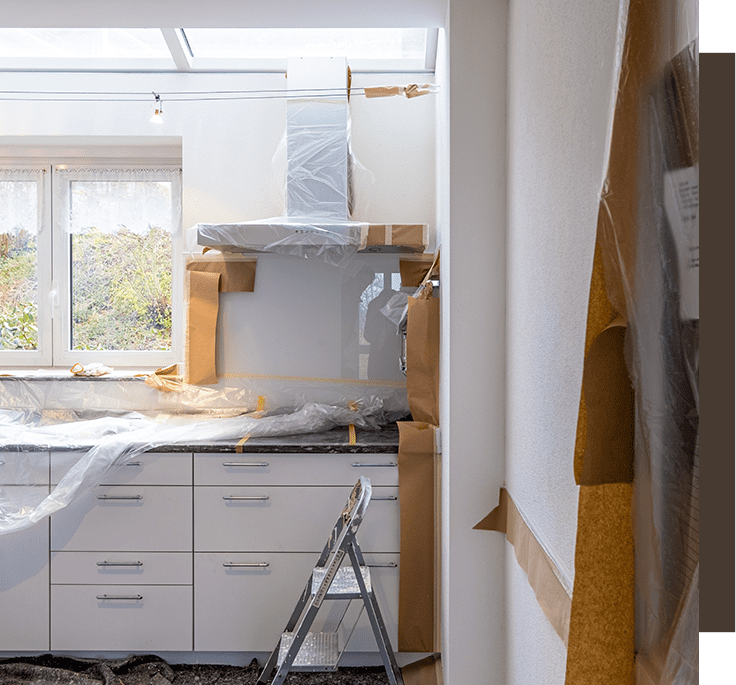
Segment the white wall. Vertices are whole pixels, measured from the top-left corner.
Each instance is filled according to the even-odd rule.
[[[496,504],[504,469],[505,280],[506,192],[506,2],[474,0],[462,2],[450,1],[448,20],[447,65],[437,75],[446,78],[450,98],[443,102],[440,122],[447,121],[449,140],[440,142],[440,153],[447,165],[444,179],[439,185],[440,222],[443,248],[442,313],[443,345],[441,359],[442,380],[443,576],[443,668],[447,685],[481,684],[498,685],[505,683],[505,660],[506,624],[504,614],[504,539],[498,534],[472,529]]]
[[[573,478],[573,454],[579,398],[589,284],[595,236],[599,194],[603,180],[610,127],[620,3],[603,0],[578,0],[566,3],[512,2],[509,15],[508,170],[506,485],[511,494],[569,581],[573,580],[578,490]],[[509,685],[563,684],[566,652],[560,638],[530,610],[529,588],[520,583],[515,570],[506,581],[506,604],[509,621],[508,651]]]

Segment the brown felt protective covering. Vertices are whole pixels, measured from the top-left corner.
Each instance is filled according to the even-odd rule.
[[[215,360],[216,344],[216,328],[219,305],[219,288],[220,274],[195,271],[189,271],[189,297],[188,320],[186,332],[186,383],[197,385],[211,385],[217,383]]]
[[[409,297],[406,340],[407,390],[409,406],[414,420],[439,425],[439,300],[433,296],[432,286],[428,285],[417,298]]]
[[[253,292],[255,283],[256,261],[227,260],[193,259],[186,264],[187,271],[194,271],[220,274],[219,292]]]
[[[633,488],[631,484],[622,483],[580,487],[578,526],[575,559],[575,580],[571,612],[565,685],[634,685],[634,563],[633,532],[631,524],[631,501]]]
[[[398,641],[399,651],[412,652],[435,652],[435,540],[434,473],[435,436],[434,426],[424,422],[398,422],[399,440],[398,462],[401,500],[400,515],[401,557],[399,599],[399,630]]]
[[[601,371],[599,363],[605,364],[605,347],[611,353],[614,341],[598,337],[617,334],[603,332],[616,315],[628,316],[624,283],[633,283],[638,223],[640,169],[639,158],[642,107],[656,73],[661,29],[659,0],[630,0],[622,65],[613,124],[609,164],[598,215],[596,262],[593,273],[586,339],[586,352],[601,376],[622,377],[615,353],[609,356],[609,365]],[[580,486],[575,560],[576,565],[568,648],[566,685],[634,685],[634,558],[631,504],[632,484],[627,482]],[[613,434],[616,429],[606,424],[605,406],[592,410],[592,397],[581,400],[575,455],[574,470],[577,482],[593,482],[620,477],[630,480],[631,455],[628,428],[623,429],[626,435],[607,445],[602,436]],[[620,393],[617,416],[624,416],[629,410],[625,393]],[[589,437],[595,460],[586,448]],[[587,360],[588,381],[593,373]]]
[[[507,539],[513,546],[517,561],[526,574],[537,599],[546,616],[561,639],[567,645],[570,617],[571,599],[559,578],[559,572],[556,567],[524,520],[506,489],[501,488],[499,498],[499,504],[493,511],[474,527],[474,529],[496,531],[506,535]]]
[[[404,685],[442,685],[444,684],[440,654],[434,654],[411,664],[405,666],[401,669]]]

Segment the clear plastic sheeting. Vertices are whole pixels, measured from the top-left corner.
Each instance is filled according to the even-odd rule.
[[[273,217],[269,219],[231,224],[198,224],[194,227],[197,231],[199,245],[232,252],[262,252],[308,258],[319,259],[335,266],[344,266],[364,245],[368,223],[347,221],[330,223],[320,218]]]
[[[0,442],[8,446],[34,447],[28,457],[22,452],[0,452],[0,459],[17,460],[19,472],[15,480],[33,481],[33,451],[63,447],[72,449],[95,442],[63,477],[49,495],[40,501],[39,487],[31,485],[0,488],[0,535],[28,528],[71,503],[82,494],[97,486],[106,474],[124,465],[140,454],[165,445],[189,444],[193,442],[241,439],[245,436],[262,437],[293,435],[325,431],[338,426],[354,425],[364,429],[376,429],[387,419],[382,408],[339,407],[308,402],[297,411],[284,414],[274,414],[257,417],[246,415],[198,420],[184,416],[148,417],[141,414],[134,414],[58,423],[43,413],[14,411],[0,412]]]
[[[617,175],[606,180],[598,236],[604,258],[608,299],[627,319],[627,366],[636,395],[635,470],[636,617],[637,681],[649,685],[695,685],[698,681],[698,622],[699,534],[698,530],[699,316],[697,305],[699,264],[698,217],[698,70],[697,23],[689,20],[697,14],[697,3],[680,0],[660,0],[655,4],[635,6],[637,27],[627,48],[617,115],[621,128],[614,140],[636,141],[637,151],[611,149],[611,167]]]

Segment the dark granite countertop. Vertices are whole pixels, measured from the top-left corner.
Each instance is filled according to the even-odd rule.
[[[169,445],[161,445],[149,451],[157,452],[234,453],[239,450],[245,453],[306,453],[319,454],[398,453],[399,435],[397,425],[393,423],[380,430],[372,431],[356,429],[356,443],[351,445],[348,427],[335,428],[329,431],[288,436],[264,437],[253,437],[238,447],[239,440],[209,441],[205,440]],[[73,445],[9,444],[0,444],[0,451],[32,452],[37,451],[67,451],[88,449],[92,445],[84,444]]]

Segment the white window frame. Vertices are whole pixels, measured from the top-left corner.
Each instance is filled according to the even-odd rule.
[[[51,309],[48,298],[51,291],[52,254],[51,207],[51,185],[49,181],[51,168],[49,164],[0,164],[0,169],[11,172],[10,176],[4,176],[4,180],[22,181],[28,180],[24,173],[31,169],[43,173],[37,193],[37,210],[38,222],[36,243],[37,247],[37,321],[38,337],[36,350],[0,350],[0,364],[12,366],[47,366],[52,364],[52,326]]]
[[[54,169],[62,164],[33,164],[21,163],[2,166],[10,169],[45,168],[43,187],[42,218],[37,240],[38,312],[38,349],[34,351],[26,350],[0,350],[0,366],[50,366],[67,369],[78,362],[83,365],[93,362],[99,362],[117,369],[138,369],[159,368],[182,360],[184,335],[183,238],[181,215],[181,202],[174,203],[172,242],[172,343],[170,351],[71,350],[71,273],[70,234],[59,218],[64,208],[53,206],[53,184],[63,182],[67,184],[84,176],[83,172],[75,174],[77,168],[88,170],[101,169],[157,169],[182,172],[180,164],[163,164],[144,159],[136,160],[125,159],[124,162],[106,161],[89,164],[74,160],[65,165],[64,180],[54,174]],[[181,173],[169,174],[166,179],[172,181],[172,197],[181,199]]]

